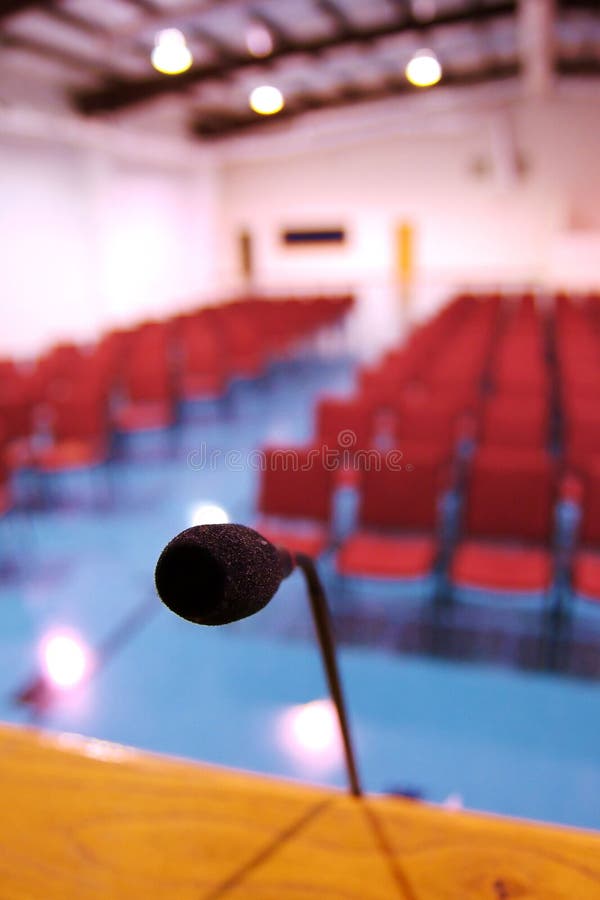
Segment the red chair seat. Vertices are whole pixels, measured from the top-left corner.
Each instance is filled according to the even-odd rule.
[[[171,403],[164,401],[136,403],[125,406],[118,411],[115,417],[115,424],[120,431],[131,432],[167,428],[172,424],[173,418]]]
[[[471,540],[467,540],[460,545],[455,554],[451,570],[452,579],[456,585],[477,587],[516,592],[531,592],[544,591],[549,587],[552,577],[551,555],[542,547],[527,547]]]
[[[431,571],[437,553],[437,544],[434,538],[429,536],[399,535],[387,535],[361,531],[349,538],[340,549],[337,559],[338,570],[342,575],[390,578],[408,578],[424,576]]]
[[[580,551],[575,557],[573,568],[573,585],[576,593],[584,595],[596,601],[600,601],[600,553],[596,553],[589,551]]]
[[[313,557],[318,557],[326,550],[330,542],[328,529],[324,526],[317,523],[308,525],[304,523],[295,528],[293,524],[286,525],[272,524],[267,521],[261,520],[254,526],[258,532],[275,545],[285,547],[293,553],[301,553]]]
[[[103,463],[106,458],[106,450],[97,441],[69,440],[56,444],[51,447],[36,454],[36,464],[41,471],[49,472],[91,467]]]

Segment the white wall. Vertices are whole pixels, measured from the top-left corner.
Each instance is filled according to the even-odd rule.
[[[513,102],[496,111],[463,112],[457,117],[425,120],[422,134],[407,126],[406,132],[380,138],[358,130],[351,142],[280,154],[254,148],[251,158],[231,158],[222,171],[221,258],[235,268],[235,237],[241,226],[250,229],[255,239],[258,284],[301,287],[342,281],[355,283],[362,297],[356,328],[367,343],[384,342],[397,325],[397,292],[394,288],[395,254],[394,229],[402,220],[413,223],[416,234],[416,278],[412,317],[419,318],[444,299],[454,286],[569,284],[581,285],[582,254],[586,251],[588,286],[600,285],[600,259],[593,273],[589,260],[590,233],[600,229],[600,104],[570,97],[550,103]],[[350,237],[342,249],[287,249],[278,239],[281,227],[342,224]],[[579,252],[573,245],[571,225],[579,223],[586,235]],[[520,178],[514,162],[519,154],[528,168]]]
[[[53,118],[36,126],[36,137],[0,137],[0,267],[3,289],[0,310],[0,352],[26,356],[60,339],[89,340],[104,328],[174,311],[197,300],[221,296],[241,287],[237,249],[238,231],[248,228],[253,234],[257,287],[272,291],[355,287],[361,299],[353,330],[358,345],[373,348],[394,339],[401,325],[400,302],[395,276],[395,227],[404,220],[413,223],[416,235],[416,274],[410,315],[415,319],[426,315],[460,285],[529,284],[587,287],[600,284],[600,119],[600,101],[575,93],[548,103],[528,103],[504,96],[476,105],[473,94],[457,93],[453,108],[433,91],[422,107],[403,100],[349,115],[309,117],[276,135],[228,145],[212,153],[178,146],[165,155],[149,135],[126,135],[118,129],[71,122],[68,128]],[[284,248],[279,238],[282,227],[344,225],[349,239],[340,249]],[[528,165],[524,178],[515,174],[514,161],[517,150]]]
[[[94,320],[94,309],[81,300],[87,293],[86,280],[88,274],[84,203],[81,190],[82,176],[80,161],[76,154],[48,149],[44,152],[43,165],[39,165],[39,154],[27,144],[3,145],[0,151],[0,270],[2,281],[2,300],[0,326],[0,352],[22,353],[43,343],[43,331],[53,335],[60,332],[63,323],[68,323],[68,330],[75,335],[87,334]]]
[[[0,353],[26,357],[58,340],[90,340],[106,328],[174,310],[214,292],[214,276],[217,185],[215,171],[204,161],[197,166],[127,161],[106,151],[92,147],[3,137],[0,143],[0,271],[2,275],[2,303],[0,309]]]
[[[111,322],[134,322],[143,316],[161,316],[203,297],[213,288],[215,195],[213,175],[171,172],[126,164],[107,166],[103,160],[94,178],[94,208],[98,254],[98,268],[102,286],[103,318]]]

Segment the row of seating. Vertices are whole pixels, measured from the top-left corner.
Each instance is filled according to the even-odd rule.
[[[128,433],[169,427],[175,421],[180,401],[218,399],[235,378],[258,378],[275,359],[284,359],[301,342],[342,321],[353,303],[350,295],[303,298],[251,298],[198,309],[160,321],[143,322],[135,328],[111,331],[90,347],[67,344],[54,347],[30,365],[21,365],[12,360],[0,360],[0,443],[8,471],[31,465],[45,472],[97,465],[107,459],[111,436],[115,431]]]
[[[600,460],[582,478],[582,516],[578,542],[574,547],[563,539],[560,511],[564,495],[557,463],[546,451],[482,448],[476,452],[467,467],[462,514],[457,518],[445,501],[456,486],[456,472],[445,455],[430,446],[406,443],[401,457],[376,451],[364,453],[357,483],[358,511],[348,537],[339,539],[349,525],[336,520],[336,499],[344,489],[339,468],[318,448],[265,448],[259,495],[257,529],[274,542],[315,557],[334,549],[339,574],[359,578],[423,579],[447,571],[454,587],[546,596],[552,586],[557,587],[572,569],[574,590],[584,598],[600,600]]]
[[[402,580],[411,583],[436,574],[438,587],[448,579],[455,590],[545,596],[571,579],[574,592],[586,598],[600,600],[600,474],[594,445],[573,452],[572,431],[565,429],[568,455],[559,454],[561,380],[566,358],[573,372],[587,372],[586,384],[594,384],[600,351],[592,318],[600,308],[596,297],[578,303],[561,296],[541,310],[530,295],[505,298],[497,295],[481,297],[461,296],[413,335],[404,347],[391,351],[377,366],[360,372],[356,394],[349,398],[325,398],[317,405],[314,447],[267,449],[259,496],[259,528],[273,540],[315,555],[335,548],[337,571],[344,577]],[[348,536],[343,540],[330,505],[344,487],[355,490],[359,511]],[[578,333],[584,331],[589,346],[578,369],[574,361]],[[578,540],[572,533],[574,505],[582,517]],[[277,464],[280,455],[292,454],[284,471]],[[566,316],[571,322],[568,340],[560,325]]]
[[[407,439],[444,441],[454,447],[464,439],[474,441],[481,446],[548,449],[560,459],[564,470],[582,471],[590,458],[600,454],[600,409],[595,398],[600,387],[600,355],[599,298],[594,295],[577,301],[564,295],[547,299],[545,308],[534,308],[531,296],[517,298],[471,298],[471,305],[483,304],[488,310],[493,334],[472,328],[473,317],[463,297],[450,308],[462,310],[464,320],[461,333],[441,329],[437,320],[413,336],[406,347],[389,355],[375,368],[361,373],[357,391],[348,398],[323,397],[316,411],[316,439],[335,446],[336,437],[343,429],[354,429],[359,447],[377,446],[387,428],[395,441]],[[425,345],[425,353],[414,352]],[[441,376],[445,365],[446,379]]]
[[[600,454],[600,406],[597,399],[600,394],[600,297],[590,296],[578,304],[565,294],[557,298],[555,335],[558,397],[560,407],[563,436],[564,453],[571,467],[577,470],[584,469],[589,458]]]
[[[316,412],[316,440],[332,447],[339,446],[338,437],[341,433],[352,432],[356,451],[404,440],[431,441],[450,449],[457,439],[468,434],[469,418],[479,403],[478,390],[488,355],[497,311],[496,303],[477,303],[465,297],[446,307],[440,315],[414,333],[403,348],[389,352],[379,365],[359,372],[357,390],[350,398],[324,397],[318,405]]]

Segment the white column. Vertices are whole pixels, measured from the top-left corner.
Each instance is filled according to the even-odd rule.
[[[520,175],[520,161],[514,124],[507,110],[496,110],[487,121],[490,153],[493,165],[495,183],[500,190],[509,190],[517,185]]]
[[[554,29],[556,4],[554,0],[520,0],[518,14],[518,42],[520,59],[522,67],[524,91],[526,95],[540,97],[548,96],[552,89],[554,77]]]

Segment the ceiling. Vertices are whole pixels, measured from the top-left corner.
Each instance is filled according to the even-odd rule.
[[[90,118],[110,120],[150,116],[182,127],[201,142],[214,141],[251,130],[265,129],[313,110],[332,109],[416,92],[404,78],[404,67],[417,48],[432,47],[443,66],[442,84],[453,87],[519,78],[523,68],[523,19],[514,0],[199,0],[190,3],[177,0],[1,0],[0,11],[0,104],[28,103],[48,108],[61,103]],[[600,0],[557,0],[552,27],[552,66],[560,78],[600,76]],[[177,77],[156,73],[149,62],[157,30],[175,26],[184,33],[195,61],[191,69]],[[274,117],[260,117],[248,107],[248,93],[262,82],[279,86],[287,100],[283,111]],[[272,49],[259,58],[247,49],[249,27],[268,35]]]

